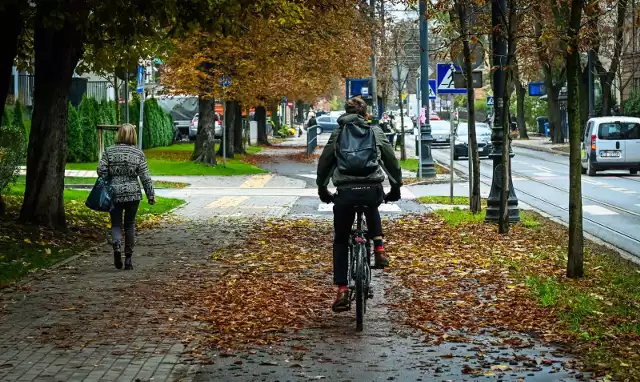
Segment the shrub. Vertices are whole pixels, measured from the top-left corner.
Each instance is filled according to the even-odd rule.
[[[84,157],[83,142],[83,133],[78,112],[75,109],[72,104],[69,104],[68,128],[67,141],[67,162],[78,162],[82,161]]]
[[[79,106],[78,112],[82,134],[82,150],[81,161],[86,162],[93,162],[97,161],[97,137],[96,126],[98,123],[98,105],[97,100],[84,96]]]
[[[3,111],[2,119],[0,123],[0,126],[12,126],[13,114],[5,105],[4,113]]]
[[[18,127],[25,131],[26,133],[26,129],[23,117],[24,111],[21,103],[18,99],[15,103],[13,115],[13,120],[12,124],[14,127]]]
[[[9,124],[3,124],[0,128],[0,195],[6,187],[14,182],[17,175],[17,170],[25,155],[25,132],[24,128],[13,126]]]
[[[640,116],[640,92],[633,92],[630,96],[625,102],[623,108],[625,116],[631,116],[636,117]]]

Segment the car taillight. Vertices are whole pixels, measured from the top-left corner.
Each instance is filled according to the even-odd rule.
[[[592,135],[591,138],[591,150],[596,150],[596,135]]]

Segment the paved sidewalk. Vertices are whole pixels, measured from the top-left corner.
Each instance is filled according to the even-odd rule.
[[[194,307],[185,306],[180,297],[186,287],[191,289],[203,280],[214,280],[217,271],[207,267],[208,254],[241,236],[242,225],[234,224],[232,235],[227,227],[201,227],[197,231],[186,225],[175,225],[159,231],[144,232],[139,236],[134,258],[134,271],[117,271],[112,264],[113,259],[108,245],[102,245],[96,250],[80,257],[63,266],[29,278],[23,284],[3,290],[0,296],[2,307],[0,318],[0,380],[7,381],[108,381],[191,380],[199,366],[196,358],[189,352],[197,343],[192,333],[198,324],[194,319]]]
[[[569,147],[569,143],[557,144],[552,144],[549,137],[540,137],[532,136],[527,140],[512,140],[512,145],[515,147],[519,147],[537,151],[548,152],[559,155],[565,156],[569,156],[569,153],[564,151]]]

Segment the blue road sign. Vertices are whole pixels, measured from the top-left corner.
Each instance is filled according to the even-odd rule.
[[[224,76],[221,76],[218,82],[220,86],[225,87],[229,87],[231,84],[231,80],[230,76],[226,75],[222,75]]]
[[[435,100],[437,92],[436,91],[436,81],[435,79],[433,80],[429,80],[429,99],[431,100]]]
[[[545,82],[531,82],[528,84],[528,88],[529,96],[538,97],[545,95],[546,95],[546,89],[544,83]]]
[[[138,66],[137,77],[137,83],[136,92],[139,93],[143,93],[144,91],[145,74],[145,70],[143,66]]]
[[[494,106],[494,100],[493,96],[487,96],[486,103],[487,106]]]
[[[461,71],[460,67],[452,64],[446,64],[439,63],[437,66],[437,94],[466,94],[467,92],[465,88],[455,88],[453,75],[454,71]]]

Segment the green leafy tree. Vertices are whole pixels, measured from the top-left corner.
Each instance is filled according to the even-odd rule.
[[[68,146],[67,159],[68,162],[81,162],[84,157],[83,144],[83,135],[79,115],[73,105],[69,104],[69,129],[67,137],[67,148]]]
[[[12,125],[16,127],[20,128],[26,131],[26,129],[23,118],[23,113],[24,113],[22,105],[20,101],[18,100],[15,104],[14,108]]]
[[[2,198],[2,192],[11,184],[15,181],[18,167],[24,158],[25,142],[25,129],[17,126],[13,126],[9,124],[3,124],[0,128],[0,216],[4,214],[5,210],[5,204]]]
[[[9,109],[5,108],[3,112],[2,117],[1,126],[11,126],[13,117],[12,113]]]

